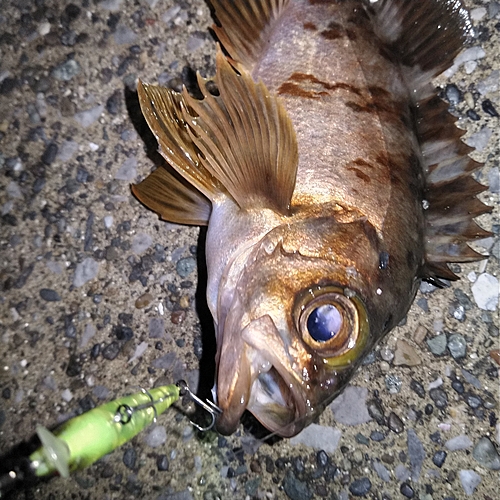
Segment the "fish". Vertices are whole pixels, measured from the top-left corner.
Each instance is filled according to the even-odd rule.
[[[160,166],[132,189],[134,196],[164,220],[206,227],[207,302],[214,320],[216,340],[216,400],[221,411],[216,428],[225,435],[235,432],[246,409],[271,432],[284,437],[294,436],[315,420],[348,383],[367,354],[406,316],[422,279],[439,285],[458,278],[447,264],[483,259],[467,243],[490,235],[473,220],[492,209],[476,198],[485,188],[470,176],[481,165],[468,157],[472,149],[464,144],[445,103],[438,96],[431,80],[451,66],[473,31],[468,14],[460,0],[233,0],[211,0],[217,41],[215,78],[196,77],[196,92],[173,90],[139,81],[138,96],[143,114],[159,145],[159,151],[170,166]]]

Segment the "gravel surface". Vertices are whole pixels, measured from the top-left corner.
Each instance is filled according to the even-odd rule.
[[[9,454],[33,438],[37,423],[50,427],[140,386],[146,388],[184,378],[194,387],[200,379],[208,387],[213,376],[213,339],[205,328],[206,314],[198,284],[198,245],[204,245],[199,230],[162,222],[131,197],[130,184],[149,174],[158,158],[139,112],[136,91],[137,78],[178,88],[186,64],[208,77],[214,74],[214,45],[206,28],[211,24],[208,8],[202,0],[75,0],[71,3],[52,0],[7,0],[0,2],[0,201],[1,212],[0,337],[0,451]],[[474,247],[491,257],[480,262],[452,267],[461,279],[442,291],[423,283],[409,315],[366,360],[342,398],[325,410],[319,421],[292,440],[263,440],[250,418],[230,437],[195,432],[185,415],[193,406],[180,403],[159,418],[158,423],[115,452],[66,480],[57,477],[12,494],[12,499],[115,499],[142,498],[161,500],[272,498],[294,499],[403,498],[433,499],[498,498],[500,460],[499,389],[499,333],[498,306],[499,212],[480,217],[481,225],[495,233]],[[471,155],[486,164],[476,177],[491,188],[480,196],[489,205],[498,204],[500,79],[500,3],[468,0],[477,29],[477,38],[438,83],[469,144],[478,150]]]

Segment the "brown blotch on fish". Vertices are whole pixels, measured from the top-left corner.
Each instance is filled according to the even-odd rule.
[[[303,25],[304,29],[312,31],[316,31],[317,30],[317,26],[314,23],[310,22],[305,22]]]
[[[414,165],[415,160],[418,161],[415,155],[413,153],[408,157],[401,157],[396,160],[392,157],[388,159],[384,159],[381,155],[377,155],[377,160],[388,166],[388,170],[391,184],[395,187],[400,188],[406,186],[408,181],[412,184],[411,190],[415,193],[421,191],[421,184],[417,182],[417,178],[411,177],[409,180],[406,171],[409,167],[412,169]]]
[[[385,167],[389,167],[389,170],[393,169],[392,168],[392,164],[391,166],[390,160],[386,152],[379,152],[375,157],[375,159],[376,163]]]
[[[349,40],[353,41],[357,39],[357,35],[355,31],[339,23],[335,22],[331,22],[327,27],[329,29],[324,32],[320,33],[323,36],[328,39],[334,39],[346,36]],[[356,21],[351,20],[358,18],[353,18],[347,22],[353,24],[360,24]]]
[[[368,93],[375,99],[379,99],[383,98],[385,99],[389,99],[392,97],[389,91],[379,86],[369,86],[368,89]]]
[[[342,32],[334,29],[328,29],[330,30],[325,30],[320,32],[320,35],[325,38],[329,40],[332,40],[337,39],[343,37],[344,33],[342,30]]]
[[[280,95],[286,94],[291,95],[297,97],[301,97],[311,99],[319,99],[323,95],[328,95],[328,92],[322,91],[324,92],[317,92],[310,90],[304,89],[295,83],[291,82],[284,82],[278,89],[277,93]]]
[[[319,79],[313,75],[306,73],[295,72],[290,76],[289,80],[296,81],[307,81],[318,84],[322,85],[325,89],[330,90],[343,89],[361,96],[361,91],[356,87],[352,85],[345,83],[341,82],[332,84]]]
[[[368,102],[364,104],[359,104],[353,101],[346,101],[345,105],[357,113],[374,113],[395,114],[398,110],[394,103],[389,102],[377,101]]]
[[[356,32],[350,29],[346,29],[346,34],[348,39],[352,41],[357,40],[357,37]]]
[[[370,163],[362,158],[357,158],[351,162],[359,166],[361,166],[368,167],[372,169],[376,167]]]
[[[368,183],[372,182],[371,181],[370,176],[366,174],[356,167],[351,166],[347,166],[346,169],[352,171],[354,171],[355,175],[360,179]]]
[[[335,22],[331,22],[327,27],[327,29],[320,32],[320,35],[325,38],[329,40],[333,40],[335,39],[342,38],[345,34],[345,30],[341,24]]]

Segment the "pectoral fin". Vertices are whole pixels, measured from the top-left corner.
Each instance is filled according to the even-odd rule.
[[[199,163],[198,151],[190,137],[186,123],[183,118],[182,106],[184,105],[182,95],[170,89],[158,86],[145,84],[139,81],[138,92],[141,109],[148,124],[158,141],[160,152],[167,162],[198,190],[208,198],[213,199],[219,193],[224,190],[220,183]]]
[[[211,212],[211,202],[200,192],[181,177],[160,166],[139,184],[132,186],[132,192],[141,202],[160,216],[163,220],[186,225],[207,225]]]
[[[231,196],[241,209],[268,208],[284,215],[288,210],[295,184],[298,161],[298,148],[293,125],[278,97],[270,94],[262,82],[255,83],[248,72],[242,70],[239,75],[219,49],[217,56],[217,72],[215,80],[219,95],[212,95],[204,79],[198,75],[198,81],[203,100],[191,96],[185,88],[182,94],[161,87],[139,83],[138,92],[141,107],[148,124],[158,140],[160,152],[168,162],[188,183],[183,183],[165,170],[158,169],[140,184],[133,187],[133,192],[140,200],[167,220],[192,224],[206,224],[210,213],[208,199],[213,203]]]
[[[216,60],[217,66],[216,82],[220,95],[215,97],[207,90],[204,80],[199,76],[199,85],[204,96],[203,100],[193,99],[184,88],[182,104],[183,120],[187,123],[190,137],[199,152],[198,157],[201,164],[223,186],[242,209],[259,208],[269,208],[281,214],[287,213],[295,185],[298,161],[298,148],[293,125],[278,97],[270,95],[263,82],[255,83],[247,71],[237,74],[219,49]]]

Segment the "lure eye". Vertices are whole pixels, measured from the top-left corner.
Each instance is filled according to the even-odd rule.
[[[343,323],[342,316],[338,308],[332,304],[324,304],[312,310],[307,319],[307,330],[312,339],[317,342],[327,342],[336,336],[340,331]]]

